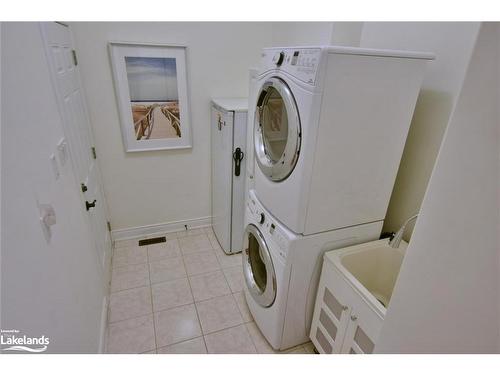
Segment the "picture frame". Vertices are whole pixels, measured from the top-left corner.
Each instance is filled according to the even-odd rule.
[[[173,45],[109,41],[108,45],[110,60],[124,146],[126,152],[134,152],[176,149],[192,148],[192,132],[190,118],[187,73],[187,47],[182,45]]]

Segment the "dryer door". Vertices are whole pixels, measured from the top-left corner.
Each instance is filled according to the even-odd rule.
[[[276,296],[277,289],[275,272],[269,250],[262,234],[258,228],[254,224],[249,224],[245,231],[245,248],[243,252],[243,272],[246,285],[255,301],[260,305],[267,308],[273,304]]]
[[[264,82],[259,93],[256,107],[254,131],[254,143],[256,160],[262,172],[270,179],[277,182],[286,179],[292,172],[298,160],[301,142],[301,126],[297,106],[294,97],[286,83],[278,77],[271,77]]]

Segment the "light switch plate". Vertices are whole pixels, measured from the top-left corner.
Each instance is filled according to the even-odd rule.
[[[58,155],[61,166],[65,165],[67,161],[69,156],[68,153],[68,145],[65,139],[66,138],[61,138],[57,145]]]

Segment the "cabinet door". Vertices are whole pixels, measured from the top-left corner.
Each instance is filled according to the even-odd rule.
[[[233,112],[227,112],[220,110],[216,107],[212,105],[211,115],[212,119],[211,124],[212,172],[212,226],[218,241],[223,249],[226,253],[230,252],[231,246],[232,193],[233,139]]]
[[[379,327],[371,325],[369,321],[368,322],[357,316],[356,311],[352,309],[349,310],[350,315],[348,318],[348,324],[341,351],[344,354],[371,354],[374,348],[375,340],[378,335]]]
[[[310,336],[315,346],[320,353],[340,353],[345,333],[349,322],[349,318],[351,314],[351,309],[347,306],[345,297],[341,285],[335,280],[337,275],[333,272],[330,267],[324,265],[320,282],[311,330]],[[335,288],[330,288],[330,286],[335,286]]]

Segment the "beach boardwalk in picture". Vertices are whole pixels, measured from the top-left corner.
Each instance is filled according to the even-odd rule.
[[[179,104],[176,58],[150,57],[133,57],[125,56],[125,63],[131,103],[130,102],[135,134],[137,140],[180,138],[182,133]]]

